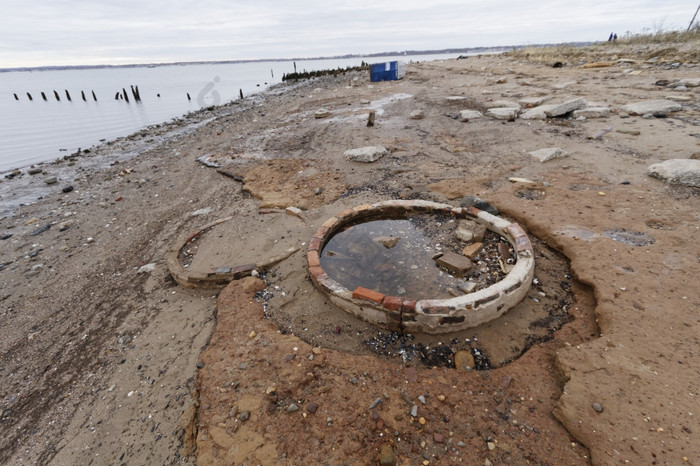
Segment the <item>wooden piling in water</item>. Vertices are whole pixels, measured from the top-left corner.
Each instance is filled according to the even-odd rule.
[[[244,97],[243,94],[242,89],[239,89],[240,100],[241,99],[245,98]]]
[[[297,71],[296,62],[293,62],[294,68],[294,72],[296,75]]]
[[[120,94],[118,91],[115,95],[115,100],[119,100],[121,95]]]
[[[34,100],[33,99],[30,93],[28,92],[26,93],[30,101]]]
[[[86,101],[86,97],[84,91],[81,90],[81,96],[83,101]]]
[[[190,95],[191,94],[187,93],[187,98],[189,102],[191,99]]]
[[[60,99],[59,95],[56,90],[53,90],[54,95],[57,101],[60,101]]]
[[[122,94],[124,99],[128,104],[129,102],[129,100],[128,95],[125,89],[125,88],[122,89]]]
[[[130,87],[131,89],[132,94],[134,98],[135,102],[137,102],[141,101],[140,94],[138,90],[138,86],[131,85]]]
[[[42,90],[41,95],[43,100],[46,101],[47,101],[47,97],[45,93]]]
[[[95,102],[96,100],[97,102],[97,98],[95,92],[93,91],[95,90],[91,91],[92,92],[92,96]]]
[[[68,91],[69,90],[65,90],[65,93],[67,97],[68,101],[72,101],[71,97]]]
[[[271,71],[271,77],[274,78],[274,72],[272,68]]]
[[[16,100],[17,100],[18,102],[19,98],[16,93],[13,94],[15,99]]]

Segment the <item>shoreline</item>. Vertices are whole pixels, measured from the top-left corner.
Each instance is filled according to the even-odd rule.
[[[648,175],[648,166],[674,158],[691,159],[698,150],[698,87],[660,86],[656,82],[699,78],[700,64],[613,60],[598,68],[581,68],[578,58],[558,69],[517,56],[487,56],[409,65],[403,80],[370,84],[366,73],[318,79],[269,92],[241,108],[221,107],[201,115],[179,135],[164,136],[143,150],[137,145],[154,134],[117,143],[74,162],[74,191],[52,193],[0,220],[0,324],[5,331],[0,346],[0,462],[54,464],[101,462],[145,464],[213,464],[295,462],[377,462],[484,463],[633,464],[698,462],[700,449],[693,437],[700,428],[693,388],[699,371],[696,309],[700,306],[699,267],[693,248],[697,241],[700,188],[669,184]],[[571,271],[556,265],[577,300],[564,306],[565,318],[532,326],[518,310],[452,338],[425,340],[432,348],[486,348],[507,362],[488,371],[465,371],[373,352],[365,342],[377,337],[377,329],[335,307],[309,282],[307,247],[318,228],[350,209],[391,199],[418,199],[458,206],[467,195],[479,196],[522,227],[538,246],[534,277],[551,276],[545,256],[561,257]],[[300,248],[256,279],[235,280],[223,290],[179,287],[167,267],[170,250],[204,225],[216,225],[190,247],[188,269],[207,275],[223,265],[257,264],[281,251]],[[532,105],[560,105],[581,99],[607,106],[594,116],[522,118]],[[624,110],[628,104],[664,99],[668,95],[684,97],[679,109],[649,118]],[[549,288],[533,286],[524,300],[531,307],[556,298],[567,285],[557,281]],[[382,145],[388,153],[371,164],[348,160],[345,150]],[[542,332],[526,352],[503,341],[506,329],[524,340],[534,328]],[[101,157],[116,156],[122,142],[139,153],[117,165]],[[559,158],[542,161],[530,153],[560,147]],[[499,109],[521,106],[516,118],[499,119]],[[220,172],[197,161],[206,154],[223,166]],[[480,117],[461,118],[462,110],[479,110]],[[648,52],[630,47],[622,59]],[[366,127],[367,115],[375,110],[375,126]],[[510,361],[505,350],[523,353]],[[42,178],[22,177],[41,185]]]

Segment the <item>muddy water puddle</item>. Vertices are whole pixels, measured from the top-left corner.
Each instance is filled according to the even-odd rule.
[[[378,219],[353,225],[334,235],[325,246],[321,255],[321,265],[327,274],[350,290],[360,287],[371,289],[387,295],[407,297],[413,299],[448,298],[485,288],[505,277],[506,265],[512,265],[514,254],[508,243],[496,233],[487,232],[475,239],[484,245],[472,262],[466,260],[467,270],[458,272],[439,266],[435,259],[440,255],[448,252],[459,254],[468,243],[459,240],[455,234],[461,223],[449,217],[436,215],[415,215],[408,218]]]

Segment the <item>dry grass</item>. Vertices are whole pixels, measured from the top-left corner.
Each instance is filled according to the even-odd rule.
[[[671,31],[642,35],[628,35],[614,42],[604,42],[582,46],[575,46],[568,44],[540,47],[527,47],[507,52],[506,55],[518,59],[551,65],[557,62],[572,65],[599,62],[609,62],[624,58],[644,61],[656,57],[658,63],[700,63],[700,28],[695,28],[690,31]]]

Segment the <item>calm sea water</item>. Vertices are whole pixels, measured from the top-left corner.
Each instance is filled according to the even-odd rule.
[[[128,135],[150,125],[162,123],[201,108],[224,103],[237,99],[241,89],[245,96],[263,90],[270,85],[281,82],[282,74],[294,72],[294,63],[290,61],[226,64],[203,64],[124,68],[98,68],[94,69],[4,72],[0,72],[0,172],[58,158],[105,141]],[[315,60],[296,61],[298,71],[309,71],[359,65],[363,60],[372,63],[395,60],[420,61],[455,58],[457,54],[421,55],[420,56]],[[135,102],[130,90],[131,85],[138,86],[142,102]],[[125,88],[131,101],[115,100],[115,94]],[[55,99],[54,90],[58,93],[60,100]],[[70,94],[72,101],[67,100],[66,91]],[[81,91],[85,93],[86,100],[82,100]],[[47,100],[42,99],[41,92],[45,93]],[[27,93],[31,94],[33,100],[29,100]],[[98,100],[93,100],[92,91]]]

